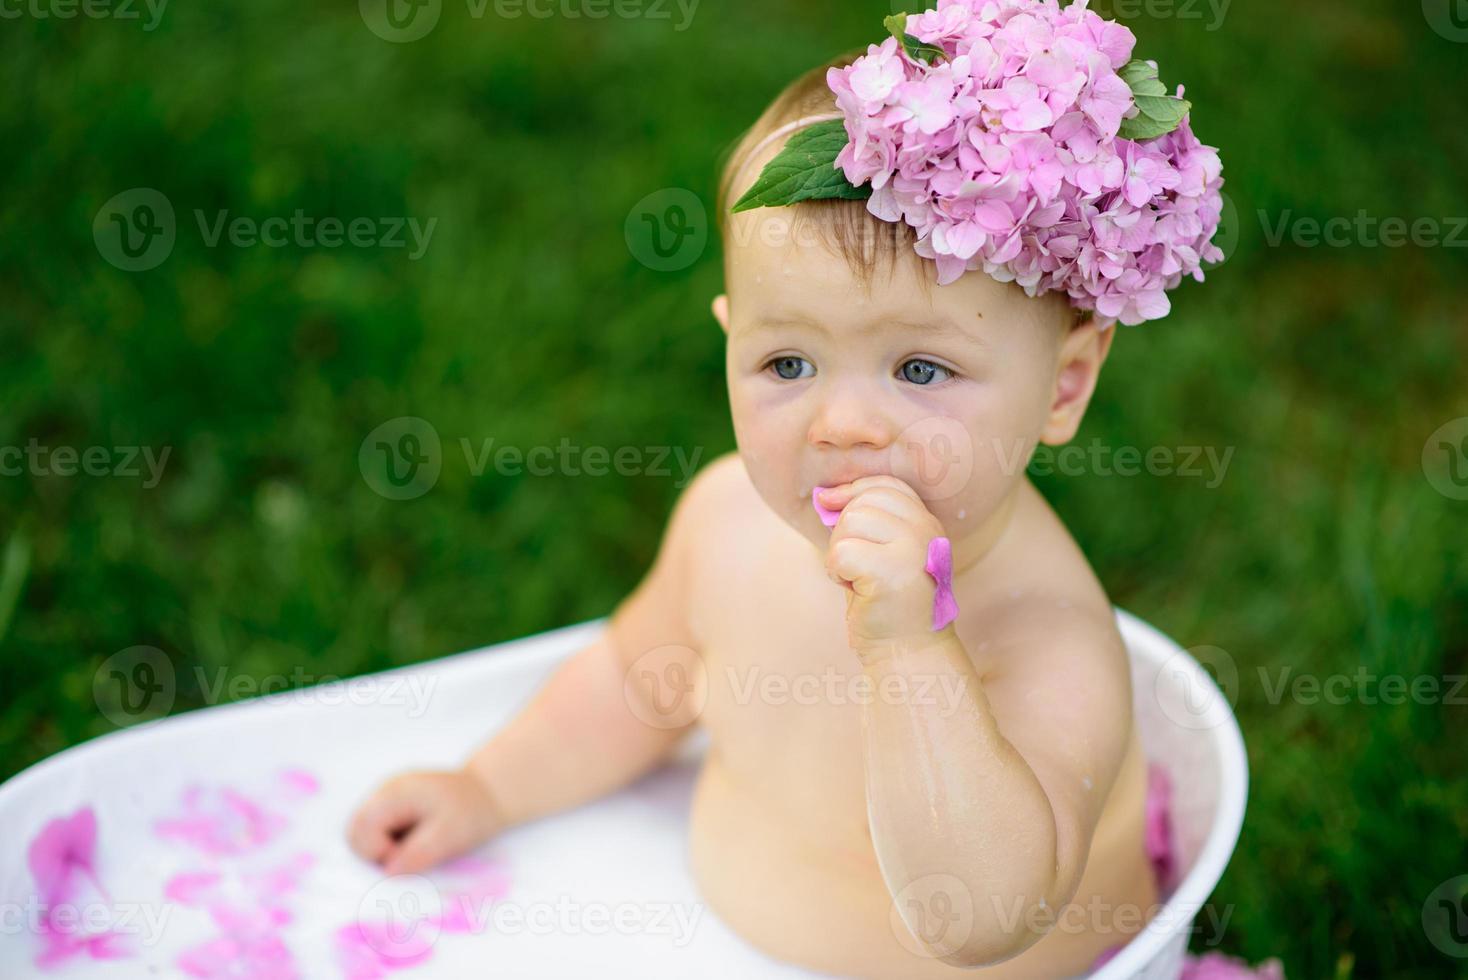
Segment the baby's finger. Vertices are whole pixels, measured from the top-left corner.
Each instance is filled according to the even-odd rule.
[[[431,818],[416,826],[391,850],[383,867],[387,875],[415,874],[432,868],[449,856],[450,845],[444,828],[440,822]]]
[[[828,488],[820,494],[821,504],[830,509],[840,509],[857,496],[871,490],[878,488],[887,488],[921,503],[921,498],[907,483],[896,477],[885,475],[862,477],[854,481]]]
[[[865,490],[856,495],[843,509],[842,514],[854,510],[873,509],[882,511],[895,517],[907,524],[917,524],[930,518],[931,514],[920,500],[907,496],[887,487],[878,487]]]
[[[868,507],[863,504],[848,505],[843,511],[832,533],[832,544],[846,537],[854,537],[878,543],[888,543],[896,539],[900,533],[903,522],[900,517],[880,507]]]
[[[863,585],[871,580],[879,565],[882,547],[878,544],[858,538],[847,537],[833,543],[828,552],[826,562],[826,570],[835,580],[851,583],[852,591],[860,595],[866,595]]]
[[[403,831],[410,830],[419,818],[418,806],[405,799],[378,796],[370,800],[360,808],[354,817],[348,834],[350,846],[360,856],[375,863],[381,863]]]

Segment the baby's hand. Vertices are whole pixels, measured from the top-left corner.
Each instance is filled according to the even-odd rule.
[[[480,779],[466,770],[406,772],[393,777],[380,786],[353,816],[348,835],[350,846],[362,858],[381,865],[388,875],[418,873],[470,850],[487,840],[501,827],[494,801]]]
[[[912,641],[924,644],[931,641],[935,582],[925,569],[930,540],[946,535],[942,525],[910,486],[894,476],[871,476],[827,489],[818,496],[822,507],[841,511],[830,540],[825,567],[831,578],[849,589],[847,615],[849,644],[859,654],[893,646],[894,642]]]

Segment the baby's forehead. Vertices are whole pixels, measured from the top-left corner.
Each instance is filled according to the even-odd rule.
[[[875,342],[920,343],[942,342],[985,349],[991,346],[990,334],[980,323],[965,325],[941,310],[900,308],[890,311],[881,308],[825,310],[817,316],[800,310],[785,311],[777,308],[758,312],[740,322],[736,329],[742,339],[756,344],[764,339],[781,340],[810,336]]]
[[[1001,282],[981,269],[969,271],[950,284],[938,285],[936,263],[916,253],[911,242],[874,236],[907,227],[884,222],[867,213],[864,201],[846,200],[753,209],[728,216],[723,235],[726,280],[733,321],[746,324],[759,319],[798,322],[802,316],[853,321],[869,318],[928,326],[933,335],[953,334],[952,328],[981,340],[1010,325],[1023,324],[1026,329],[1052,332],[1075,323],[1074,311],[1063,293],[1032,297],[1016,282]]]

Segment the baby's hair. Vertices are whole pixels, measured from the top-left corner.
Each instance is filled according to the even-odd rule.
[[[899,258],[924,265],[918,278],[927,288],[933,281],[932,263],[915,253],[916,231],[904,221],[884,221],[869,213],[864,200],[824,199],[803,201],[789,206],[792,235],[802,228],[811,228],[835,254],[846,261],[861,287],[868,289],[879,267],[891,275]],[[780,127],[806,117],[837,113],[836,98],[825,80],[829,69],[846,67],[867,51],[858,47],[800,75],[774,99],[753,125],[732,143],[722,166],[716,204],[718,227],[728,255],[727,228],[736,181],[751,185],[758,176],[750,165],[750,154]],[[1078,325],[1089,317],[1089,312],[1070,307],[1070,326]],[[1012,289],[1022,289],[1011,282]]]

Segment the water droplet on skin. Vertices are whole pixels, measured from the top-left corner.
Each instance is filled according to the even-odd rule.
[[[1088,777],[1083,777],[1082,782],[1083,787],[1088,791],[1093,790],[1093,785],[1092,780]]]
[[[964,519],[966,516],[966,510],[960,509],[957,515],[960,520]]]

